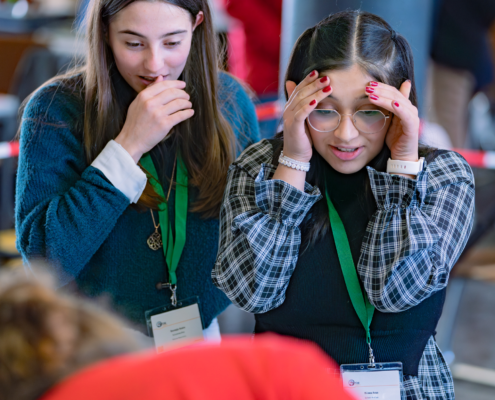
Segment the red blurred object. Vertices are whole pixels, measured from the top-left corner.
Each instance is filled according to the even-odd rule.
[[[273,335],[261,335],[253,339],[249,337],[228,338],[220,345],[209,344],[190,346],[159,355],[148,353],[124,356],[111,359],[79,372],[65,380],[43,396],[40,400],[133,400],[138,399],[159,400],[210,400],[283,400],[317,400],[326,399],[353,400],[351,396],[344,391],[341,381],[334,373],[336,366],[316,345]]]
[[[276,101],[272,102],[257,104],[256,107],[256,114],[259,121],[269,120],[273,119],[277,119],[281,117],[282,111],[280,104]]]
[[[278,91],[278,82],[280,47],[281,22],[282,12],[282,0],[225,0],[228,13],[243,24],[245,35],[245,53],[247,69],[247,74],[246,81],[259,96],[263,95],[276,94]],[[231,46],[241,45],[243,44],[230,43]],[[235,57],[236,49],[233,49],[232,56]]]

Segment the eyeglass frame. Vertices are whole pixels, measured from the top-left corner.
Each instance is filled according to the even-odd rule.
[[[337,129],[338,129],[342,120],[342,116],[348,116],[346,115],[352,116],[351,120],[353,124],[353,125],[358,131],[369,134],[374,134],[380,131],[386,124],[386,119],[390,118],[390,113],[386,116],[382,111],[377,109],[373,110],[356,110],[354,113],[350,114],[342,114],[337,111],[338,110],[332,109],[315,109],[310,112],[310,113],[307,118],[307,120],[309,124],[312,128],[318,132],[326,133],[327,132],[332,132]],[[378,130],[374,132],[365,132],[359,129],[356,125],[354,120],[354,116],[359,112],[363,112],[361,111],[377,111],[381,113],[384,117],[385,122],[384,123],[383,127]],[[313,126],[309,120],[309,115],[315,111],[319,111],[317,110],[335,111],[339,116],[339,121],[337,125],[334,129],[327,131],[322,131],[315,128]]]

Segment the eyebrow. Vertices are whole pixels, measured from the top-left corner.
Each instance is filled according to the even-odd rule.
[[[117,33],[122,34],[129,34],[137,36],[142,38],[146,38],[146,36],[134,31],[126,29],[127,30],[122,30]],[[159,39],[162,39],[166,37],[175,35],[188,32],[186,31],[188,30],[177,30],[179,31],[175,31],[164,34],[159,37]]]

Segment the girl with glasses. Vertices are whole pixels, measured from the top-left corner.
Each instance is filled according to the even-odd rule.
[[[214,283],[240,308],[256,315],[256,334],[270,331],[316,342],[340,364],[371,363],[374,357],[381,362],[401,362],[403,367],[400,395],[403,399],[454,399],[452,376],[434,339],[435,329],[442,310],[450,271],[464,248],[472,226],[474,206],[474,185],[472,171],[464,159],[454,152],[429,148],[418,145],[419,127],[412,54],[407,41],[378,16],[359,11],[346,11],[330,16],[303,33],[295,45],[285,78],[287,102],[283,117],[283,131],[275,140],[264,140],[250,147],[231,166],[220,216],[220,248],[212,275]],[[359,304],[365,304],[365,319]]]

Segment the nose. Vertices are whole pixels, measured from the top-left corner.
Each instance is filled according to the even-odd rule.
[[[159,49],[150,47],[145,53],[144,58],[144,66],[145,70],[151,72],[149,73],[156,74],[160,70],[164,63],[163,57]]]
[[[344,143],[349,143],[359,135],[359,131],[355,127],[352,120],[353,117],[352,114],[342,114],[340,123],[337,129],[334,131],[334,135],[338,138]]]

